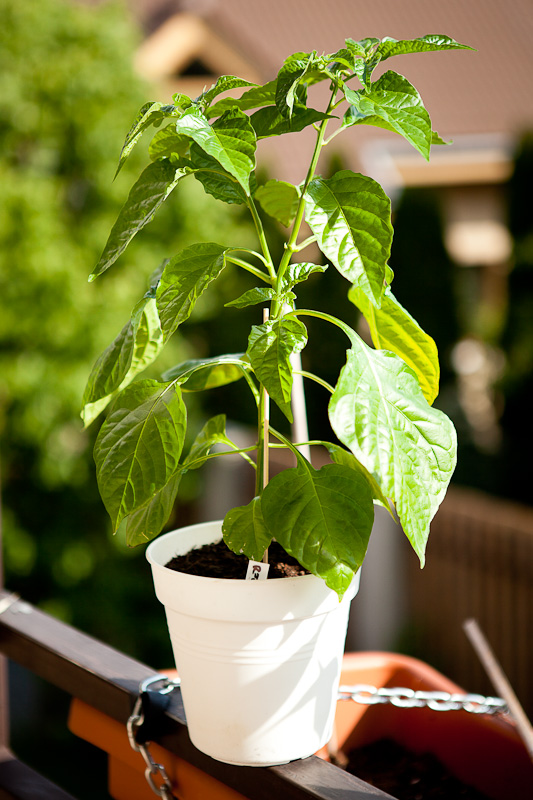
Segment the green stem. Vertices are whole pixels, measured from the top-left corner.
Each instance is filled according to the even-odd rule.
[[[321,312],[308,309],[299,309],[287,313],[286,317],[312,316],[323,320],[335,325],[340,328],[351,341],[354,342],[357,335],[346,323],[332,315]]]
[[[268,274],[257,268],[245,261],[239,258],[234,257],[226,254],[226,261],[234,264],[241,267],[249,272],[267,283],[272,284],[272,277]]]
[[[256,464],[250,457],[246,455],[249,452],[253,452],[257,449],[255,445],[245,448],[238,448],[235,444],[235,449],[226,451],[210,453],[192,461],[185,465],[187,470],[195,468],[195,465],[199,466],[207,460],[228,455],[232,455],[239,454],[256,470]]]
[[[334,388],[327,382],[321,378],[312,373],[303,370],[299,371],[294,370],[292,374],[297,374],[314,381],[320,385],[332,394],[334,393]]]
[[[318,133],[311,161],[301,193],[295,218],[292,230],[279,266],[277,278],[274,284],[274,288],[279,291],[279,286],[283,278],[283,276],[291,260],[293,253],[297,251],[297,240],[304,217],[305,205],[305,201],[304,196],[310,183],[313,178],[317,167],[321,149],[324,143],[325,133],[329,119],[324,119],[321,124]],[[335,102],[337,88],[335,87],[331,96],[326,113],[329,114]],[[279,303],[273,300],[272,315],[277,318],[280,311]]]
[[[276,280],[276,274],[267,241],[262,222],[253,199],[250,196],[247,200],[247,204],[252,216],[263,254],[265,259],[265,263],[272,280]]]

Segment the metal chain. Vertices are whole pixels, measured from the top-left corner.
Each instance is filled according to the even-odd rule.
[[[171,680],[165,675],[149,677],[140,684],[138,697],[134,706],[132,713],[127,722],[127,730],[129,742],[132,749],[140,753],[146,763],[145,777],[151,789],[164,800],[177,800],[172,792],[170,780],[163,765],[156,762],[150,752],[149,748],[150,742],[139,744],[136,739],[137,732],[144,722],[145,718],[142,709],[142,696],[152,684],[163,682],[163,686],[156,691],[162,694],[167,694],[180,685],[179,679]],[[156,778],[161,780],[160,784],[156,784]]]
[[[350,686],[344,685],[339,687],[338,700],[352,700],[360,704],[371,705],[386,703],[402,708],[414,708],[427,707],[436,711],[445,711],[464,710],[470,713],[481,714],[507,713],[508,709],[504,699],[496,697],[488,697],[477,694],[469,694],[451,693],[440,691],[417,691],[403,687],[385,687],[379,688],[364,683]]]

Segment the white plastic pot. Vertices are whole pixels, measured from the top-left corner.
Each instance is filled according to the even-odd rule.
[[[218,760],[236,765],[265,766],[284,763],[313,754],[327,742],[331,735],[350,602],[359,587],[358,573],[341,602],[322,580],[312,575],[261,581],[206,578],[181,573],[164,566],[173,556],[221,539],[221,521],[191,526],[167,533],[150,544],[145,555],[151,564],[157,598],[164,604],[177,669],[182,681],[182,691],[190,738],[198,749]]]

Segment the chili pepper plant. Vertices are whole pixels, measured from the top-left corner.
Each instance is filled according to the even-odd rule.
[[[170,516],[184,474],[210,460],[239,452],[256,471],[255,494],[247,505],[229,510],[223,522],[223,540],[232,551],[260,561],[273,538],[341,597],[364,560],[374,516],[374,504],[381,504],[397,516],[422,565],[431,521],[445,495],[456,461],[456,432],[448,417],[432,405],[438,393],[439,365],[436,344],[395,297],[389,259],[393,234],[390,200],[379,183],[367,176],[344,169],[324,179],[317,170],[321,153],[338,135],[353,135],[362,124],[398,133],[428,161],[431,147],[446,144],[435,130],[417,89],[402,75],[388,68],[374,79],[374,70],[390,58],[407,54],[467,48],[444,35],[430,35],[410,40],[348,39],[336,53],[299,52],[289,55],[272,81],[260,86],[234,76],[222,76],[196,99],[177,93],[171,101],[144,104],[125,139],[117,172],[143,134],[155,128],[149,147],[150,162],[131,189],[90,279],[94,280],[112,266],[133,239],[186,180],[197,180],[217,201],[246,207],[257,232],[257,250],[224,241],[224,230],[205,230],[205,240],[179,251],[154,272],[149,288],[116,338],[94,364],[84,395],[82,417],[87,426],[110,404],[95,444],[98,487],[115,529],[124,531],[129,546],[148,541],[161,532]],[[257,319],[239,353],[186,361],[171,368],[159,379],[137,379],[193,311],[199,298],[226,268],[246,270],[258,284],[226,305],[242,308],[257,305]],[[295,372],[323,386],[333,442],[321,442],[332,462],[317,470],[286,436],[265,424],[264,408],[267,395],[292,422],[291,401]],[[228,437],[223,413],[210,418],[185,449],[187,421],[186,395],[238,381],[257,409],[257,441],[252,448],[240,448]],[[310,126],[316,131],[307,171],[298,186],[276,177],[260,184],[256,175],[256,149],[267,136],[296,136]],[[351,301],[367,320],[372,346],[346,321],[316,308],[299,308],[297,291],[303,282],[326,269],[337,270]],[[346,335],[346,361],[333,387],[320,376],[294,367],[294,355],[313,347],[304,324],[309,317],[321,319],[326,337],[328,326],[338,327]],[[264,450],[280,446],[293,451],[297,464],[266,480]],[[287,229],[283,254],[276,263],[262,220],[267,214]],[[305,250],[316,243],[325,258],[306,262]],[[322,82],[328,92],[314,88]]]

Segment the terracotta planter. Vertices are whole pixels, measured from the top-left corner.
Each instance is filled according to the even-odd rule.
[[[348,701],[339,701],[337,705],[335,723],[338,745],[346,751],[383,738],[391,738],[416,753],[429,751],[438,757],[451,772],[495,800],[530,800],[533,795],[533,767],[513,724],[507,718],[469,714],[465,711],[439,712],[428,709],[401,709],[391,705],[365,706]],[[74,700],[71,707],[69,726],[73,732],[109,753],[109,791],[114,800],[150,800],[154,796],[144,779],[145,764],[140,754],[131,750],[124,726],[78,700]],[[403,686],[417,690],[462,691],[455,684],[421,661],[405,656],[386,653],[363,653],[344,655],[341,682],[347,684],[365,683],[377,686]],[[179,775],[179,800],[242,800],[242,795],[162,748],[152,744],[151,748],[156,759],[164,764],[171,779]],[[326,748],[317,754],[327,759]]]
[[[391,739],[414,753],[432,753],[460,780],[495,800],[530,800],[533,796],[533,766],[514,725],[507,716],[493,716],[469,713],[463,710],[445,712],[422,708],[405,709],[388,704],[369,706],[344,701],[337,704],[336,727],[339,748],[347,753],[358,747],[386,738]],[[447,678],[425,663],[410,657],[386,653],[345,654],[341,683],[407,687],[416,690],[433,690],[454,693],[464,691]],[[319,755],[328,756],[324,749]]]

